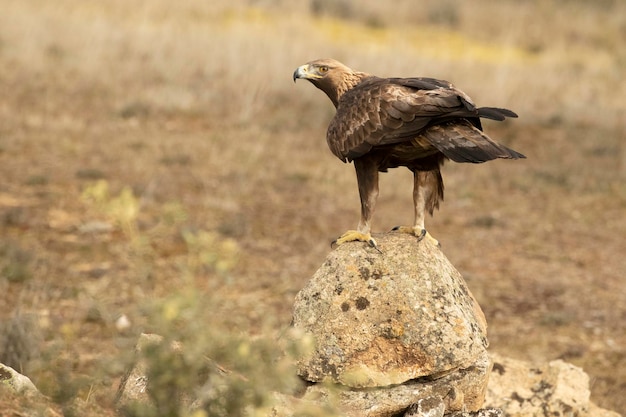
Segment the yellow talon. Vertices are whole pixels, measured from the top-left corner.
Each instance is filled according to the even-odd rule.
[[[363,233],[356,230],[349,230],[330,244],[332,248],[347,242],[358,241],[366,242],[368,244],[379,252],[382,253],[378,247],[376,241],[372,238],[370,233]]]
[[[410,234],[417,237],[419,242],[425,239],[430,242],[437,247],[441,247],[440,242],[431,236],[425,229],[421,228],[417,228],[405,226],[396,226],[391,230],[397,232]]]

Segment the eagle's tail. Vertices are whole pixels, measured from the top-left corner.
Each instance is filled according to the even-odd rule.
[[[515,159],[526,158],[523,154],[498,143],[492,140],[479,129],[474,126],[468,121],[457,121],[433,126],[427,129],[423,134],[427,140],[448,158],[456,162],[481,163],[498,158],[509,159]]]
[[[498,121],[502,121],[509,117],[513,118],[517,118],[518,116],[516,113],[508,109],[503,108],[489,107],[482,107],[477,109],[478,113],[480,117],[494,120]]]

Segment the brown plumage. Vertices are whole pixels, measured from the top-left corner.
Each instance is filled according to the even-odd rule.
[[[495,142],[483,133],[480,118],[486,118],[501,121],[508,117],[518,117],[515,113],[506,109],[487,107],[477,108],[468,96],[448,82],[430,78],[381,78],[353,70],[333,59],[323,59],[310,62],[297,68],[293,75],[294,81],[299,78],[307,80],[326,93],[336,108],[336,113],[328,128],[327,141],[332,153],[345,162],[354,162],[361,201],[361,219],[356,231],[349,231],[337,240],[338,244],[354,240],[363,240],[375,247],[375,243],[370,234],[370,223],[378,193],[378,172],[384,172],[391,168],[405,166],[414,173],[415,222],[413,227],[400,227],[396,230],[414,234],[421,238],[427,235],[424,226],[424,211],[433,212],[443,198],[444,188],[440,168],[445,159],[461,162],[479,163],[498,158],[512,159],[525,158],[522,154]]]

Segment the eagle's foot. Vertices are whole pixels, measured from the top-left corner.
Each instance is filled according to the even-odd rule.
[[[376,241],[372,238],[370,233],[363,233],[356,230],[349,230],[331,243],[331,247],[333,248],[347,242],[358,241],[366,242],[368,244],[379,252],[382,253],[378,247]]]
[[[441,243],[433,237],[425,229],[417,227],[401,226],[397,226],[392,229],[392,231],[397,232],[410,234],[417,237],[418,241],[419,242],[425,239],[425,240],[430,242],[437,247],[441,247]]]

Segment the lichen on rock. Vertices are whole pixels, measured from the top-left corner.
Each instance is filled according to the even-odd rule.
[[[461,276],[438,248],[425,241],[421,242],[409,235],[391,233],[376,237],[382,253],[359,242],[345,244],[330,253],[323,264],[297,296],[294,308],[294,326],[312,335],[316,342],[316,349],[308,356],[299,359],[299,370],[302,378],[315,382],[329,378],[344,385],[357,388],[387,386],[426,376],[438,375],[469,366],[484,353],[488,344],[484,315]]]

